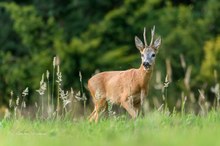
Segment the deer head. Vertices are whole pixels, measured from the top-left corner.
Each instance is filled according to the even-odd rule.
[[[141,54],[142,64],[143,65],[145,70],[149,70],[154,63],[155,61],[156,55],[158,51],[159,47],[161,43],[161,37],[158,37],[154,42],[154,39],[155,25],[151,31],[151,40],[149,45],[147,45],[146,36],[146,28],[144,28],[143,36],[144,40],[144,45],[142,42],[136,35],[135,38],[135,44],[136,46],[139,50]]]

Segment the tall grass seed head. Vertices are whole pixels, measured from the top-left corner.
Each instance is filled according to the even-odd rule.
[[[82,82],[82,75],[80,70],[79,72],[80,82]]]
[[[13,98],[9,99],[9,107],[12,108],[12,99]]]
[[[23,98],[24,97],[28,95],[29,91],[28,87],[27,86],[23,92],[22,93]]]
[[[13,92],[13,91],[10,92],[10,93],[12,99],[14,93]]]
[[[37,91],[40,95],[44,95],[45,91],[46,91],[47,85],[45,81],[44,80],[44,74],[42,74],[42,77],[40,83],[40,89],[36,90],[36,93]]]
[[[19,100],[20,100],[19,96],[17,96],[16,103],[17,107],[19,104]]]
[[[50,74],[48,70],[47,69],[46,74],[47,80],[49,80],[49,74]]]
[[[164,84],[164,88],[167,88],[168,87],[170,82],[169,83],[168,76],[169,75],[166,75]]]
[[[53,66],[55,69],[56,65],[56,57],[54,57],[53,60]]]

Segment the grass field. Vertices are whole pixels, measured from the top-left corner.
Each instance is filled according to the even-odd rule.
[[[108,111],[111,118],[101,118],[98,123],[89,123],[87,119],[78,117],[76,121],[71,119],[78,115],[84,116],[90,113],[86,106],[87,99],[83,93],[83,90],[78,92],[74,92],[73,89],[67,90],[62,89],[62,75],[57,65],[57,73],[53,69],[52,76],[53,74],[52,81],[49,80],[49,72],[42,76],[40,83],[40,88],[36,90],[39,94],[38,101],[35,102],[35,106],[31,105],[27,108],[25,101],[26,97],[31,96],[29,93],[28,87],[18,96],[11,91],[11,96],[9,100],[8,113],[11,112],[4,120],[0,120],[0,146],[83,146],[88,145],[101,146],[136,145],[159,146],[220,146],[220,121],[219,104],[217,104],[212,107],[208,107],[209,104],[206,98],[203,90],[199,90],[198,105],[195,107],[194,94],[189,95],[193,97],[188,97],[181,93],[180,104],[179,103],[178,113],[174,112],[171,115],[168,110],[166,99],[168,99],[167,90],[169,82],[167,75],[163,84],[161,81],[163,104],[155,101],[155,106],[158,110],[149,112],[143,117],[138,117],[135,121],[122,114],[120,116],[112,115],[112,107],[111,103],[108,103]],[[216,88],[216,101],[219,101],[219,86],[217,83]],[[199,107],[201,107],[195,112],[200,114],[198,115],[188,113],[193,112]],[[81,87],[82,85],[82,76],[79,72]],[[57,79],[55,80],[55,74],[57,75]]]
[[[51,121],[47,120],[43,121],[37,120],[32,121],[27,119],[7,120],[0,121],[0,146],[48,146],[89,145],[106,145],[104,146],[113,145],[136,145],[161,146],[190,146],[188,145],[197,146],[220,146],[220,113],[212,112],[205,116],[197,116],[188,114],[186,115],[169,115],[156,111],[147,114],[144,118],[139,117],[138,119],[132,120],[125,117],[119,117],[115,119],[101,119],[98,124],[90,123],[86,120],[73,121],[67,120],[59,120]]]

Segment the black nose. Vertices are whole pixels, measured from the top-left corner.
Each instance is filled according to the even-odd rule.
[[[149,68],[151,65],[150,66],[149,62],[143,62],[143,66],[146,68]]]

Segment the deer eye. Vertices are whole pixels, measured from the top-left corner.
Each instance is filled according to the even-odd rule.
[[[155,57],[155,54],[152,54],[151,57]]]

